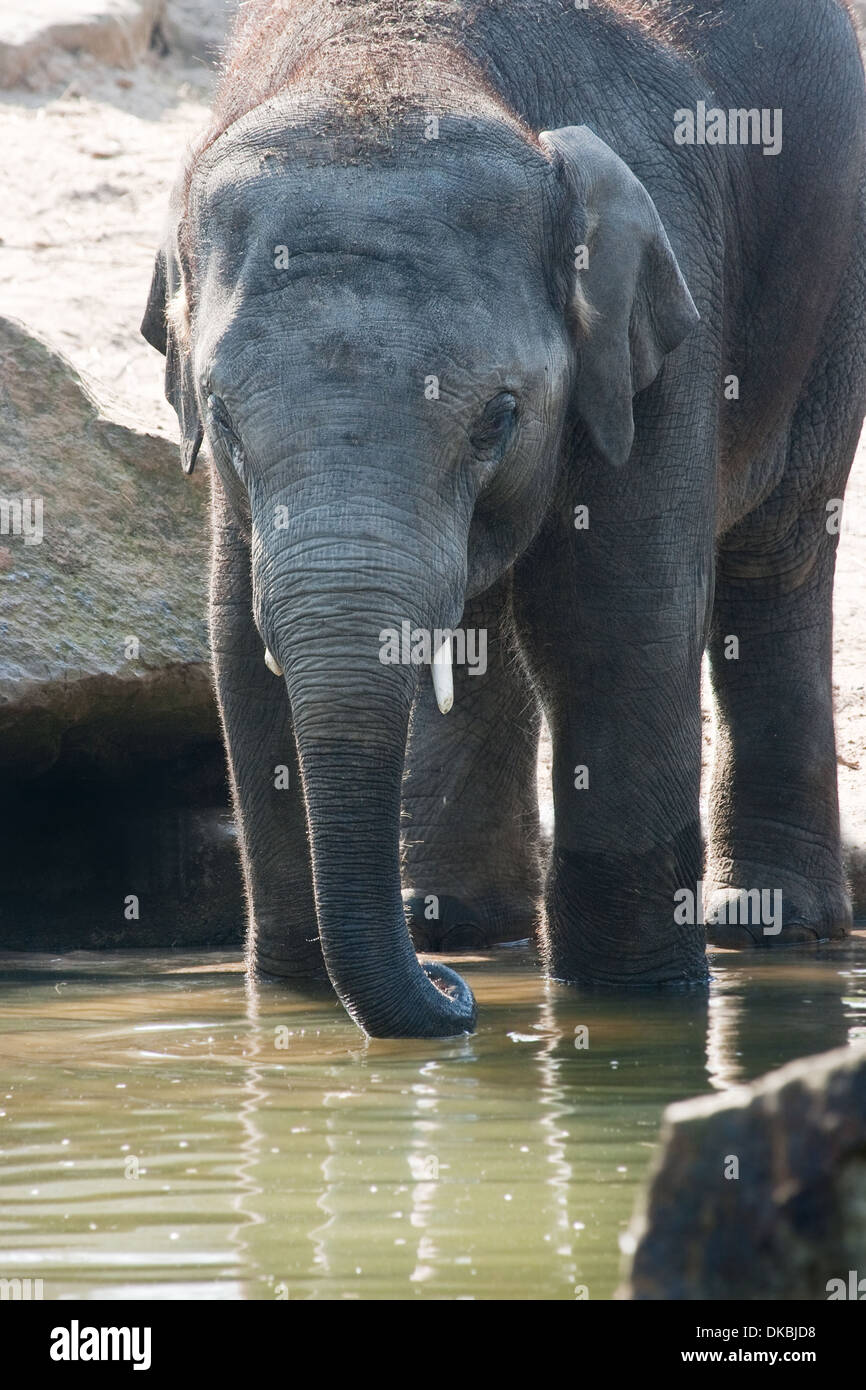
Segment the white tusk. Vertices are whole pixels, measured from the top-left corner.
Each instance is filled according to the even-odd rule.
[[[275,676],[283,677],[283,670],[271,653],[266,647],[264,658],[267,667]]]
[[[451,643],[450,639],[445,641],[434,655],[431,669],[434,689],[438,707],[441,713],[447,714],[452,707],[454,697]]]

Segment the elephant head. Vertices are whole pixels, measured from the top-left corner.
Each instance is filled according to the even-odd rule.
[[[697,317],[651,197],[620,158],[583,126],[532,136],[503,112],[442,116],[437,139],[425,139],[424,115],[403,116],[400,134],[351,144],[297,109],[274,100],[234,124],[199,153],[180,192],[174,226],[157,267],[142,332],[166,354],[166,392],[180,419],[184,465],[189,471],[206,434],[220,478],[250,533],[255,621],[270,666],[285,678],[303,777],[320,937],[333,986],[354,1018],[373,1036],[452,1035],[474,1026],[474,999],[459,975],[417,962],[402,910],[399,856],[401,780],[418,667],[380,661],[382,629],[456,627],[466,598],[493,585],[530,543],[549,507],[575,417],[584,422],[599,467],[624,465],[633,440],[632,395],[648,385]],[[447,706],[447,671],[438,692]]]

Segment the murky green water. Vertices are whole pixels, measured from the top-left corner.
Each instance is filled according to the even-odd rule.
[[[137,956],[0,957],[0,1277],[42,1278],[44,1297],[365,1298],[571,1298],[584,1285],[591,1299],[609,1298],[619,1280],[619,1240],[647,1172],[665,1103],[747,1079],[788,1060],[866,1036],[866,933],[844,945],[771,959],[716,953],[711,997],[602,997],[545,984],[526,950],[501,951],[460,965],[479,997],[480,1029],[472,1038],[446,1042],[366,1042],[334,1003],[311,1004],[275,986],[249,988],[234,957]],[[574,1046],[580,1027],[588,1028],[588,1048]]]

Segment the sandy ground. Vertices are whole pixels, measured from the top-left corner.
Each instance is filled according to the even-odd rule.
[[[133,71],[104,68],[88,58],[58,57],[52,64],[53,85],[39,93],[17,89],[0,93],[0,144],[4,174],[0,226],[0,313],[17,317],[52,340],[78,366],[154,428],[176,438],[175,418],[162,397],[161,359],[139,336],[138,330],[171,185],[185,148],[204,121],[214,72],[190,59],[148,53]],[[866,629],[866,447],[862,440],[849,491],[837,579],[835,682],[843,827],[847,842],[866,857]],[[543,749],[540,769],[544,811],[549,819],[548,751]],[[705,728],[706,752],[711,750],[711,725],[708,713]]]
[[[164,223],[170,188],[186,148],[204,122],[214,74],[201,66],[147,54],[133,71],[103,68],[89,60],[62,56],[52,64],[67,78],[46,93],[15,89],[0,93],[0,147],[3,151],[4,191],[0,212],[0,313],[17,317],[50,339],[75,363],[153,424],[176,436],[174,416],[162,395],[161,358],[138,334],[155,255]]]

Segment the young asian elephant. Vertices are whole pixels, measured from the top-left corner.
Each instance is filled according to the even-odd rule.
[[[213,459],[212,647],[249,899],[251,965],[300,984],[326,975],[353,1018],[371,1036],[448,1036],[474,1027],[475,999],[453,970],[419,962],[412,942],[435,950],[526,937],[538,913],[546,969],[558,979],[620,988],[706,981],[705,944],[777,946],[842,936],[851,917],[840,852],[831,685],[831,597],[839,504],[864,414],[864,78],[849,14],[833,0],[706,0],[649,10],[605,0],[580,8],[569,0],[253,0],[242,9],[212,119],[179,180],[142,330],[166,358],[166,392],[179,417],[186,472],[206,437]],[[706,868],[699,811],[702,654],[709,650],[718,721]],[[552,730],[555,832],[542,886],[535,764],[541,711]],[[449,628],[486,641],[486,668],[447,661]]]

